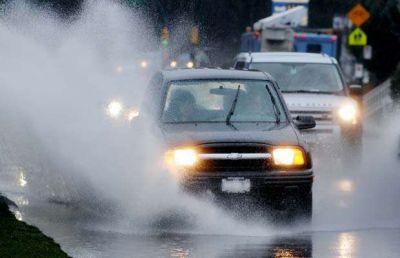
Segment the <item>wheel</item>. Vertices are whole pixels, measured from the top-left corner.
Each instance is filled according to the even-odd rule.
[[[300,224],[308,225],[311,223],[312,219],[312,212],[313,208],[312,193],[310,190],[309,192],[305,192],[301,195],[295,198],[290,198],[284,214],[284,222],[288,225],[302,223]]]
[[[272,208],[267,210],[270,216],[275,223],[286,225],[299,222],[308,224],[312,221],[313,200],[311,186],[305,188],[298,191],[291,192],[283,194],[272,199],[265,197],[264,204],[268,203],[268,205],[263,206]]]
[[[303,197],[299,197],[295,213],[295,219],[297,220],[301,220],[305,222],[310,223],[312,219],[313,201],[313,197],[311,189],[310,191],[306,192]]]

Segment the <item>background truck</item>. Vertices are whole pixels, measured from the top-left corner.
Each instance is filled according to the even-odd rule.
[[[307,18],[307,8],[303,6],[298,6],[260,20],[253,25],[254,32],[247,32],[241,35],[241,52],[295,52],[318,53],[323,53],[335,58],[337,54],[337,37],[338,36],[317,31],[310,33],[307,28],[301,26]]]

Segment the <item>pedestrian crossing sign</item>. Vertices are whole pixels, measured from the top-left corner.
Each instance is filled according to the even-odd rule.
[[[367,36],[365,32],[360,28],[355,28],[350,34],[348,38],[348,44],[351,46],[363,46],[367,45]]]

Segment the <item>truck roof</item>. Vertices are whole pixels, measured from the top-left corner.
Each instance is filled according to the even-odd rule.
[[[308,53],[292,52],[258,52],[256,53],[241,53],[236,57],[237,61],[252,62],[285,63],[310,63],[331,64],[337,64],[337,60],[325,54]]]
[[[166,70],[162,71],[165,78],[170,81],[173,80],[181,80],[202,79],[239,79],[262,80],[272,80],[271,76],[267,73],[265,73],[258,71],[226,69],[216,69],[203,68],[199,69],[182,69]]]

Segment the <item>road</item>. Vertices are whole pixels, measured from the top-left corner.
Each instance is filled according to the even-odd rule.
[[[141,201],[156,202],[139,210],[138,206],[131,206],[129,199],[135,202],[137,192],[132,191],[132,196],[121,196],[123,205],[117,205],[111,200],[97,196],[97,188],[92,189],[84,184],[88,181],[68,178],[62,173],[58,174],[38,143],[28,130],[19,124],[7,124],[20,130],[2,130],[0,187],[1,192],[13,200],[20,206],[14,211],[19,218],[37,226],[44,232],[55,239],[67,253],[75,257],[396,257],[400,252],[400,224],[399,189],[397,185],[400,179],[398,171],[399,162],[394,154],[395,146],[392,139],[396,135],[391,131],[366,130],[363,160],[362,164],[352,169],[341,167],[337,161],[325,159],[316,155],[315,171],[317,176],[314,188],[314,214],[312,226],[305,226],[301,224],[287,226],[274,224],[256,217],[241,217],[235,216],[207,199],[197,200],[180,193],[170,196],[170,200],[163,204],[162,192],[167,190],[151,189],[156,192],[155,197],[146,197]],[[111,182],[109,188],[100,194],[107,196],[107,192],[113,190]],[[164,206],[155,210],[154,206]]]

